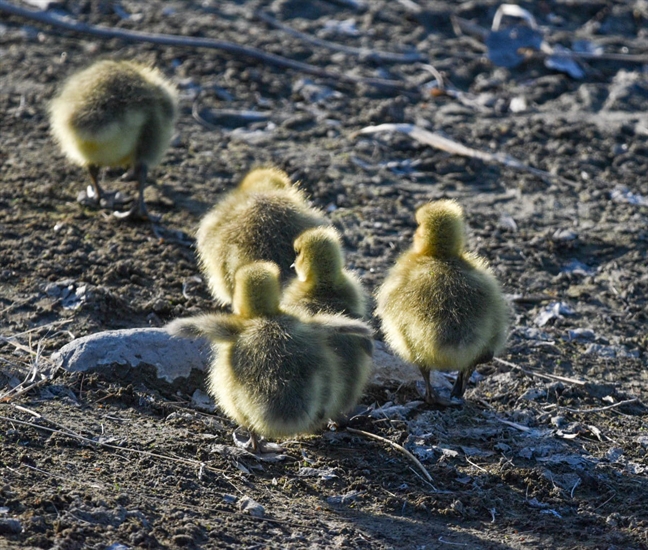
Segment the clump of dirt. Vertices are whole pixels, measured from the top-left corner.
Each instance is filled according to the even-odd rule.
[[[59,2],[55,8],[83,23],[233,41],[353,76],[408,81],[405,92],[314,76],[216,50],[160,46],[71,34],[0,12],[0,258],[0,385],[12,395],[0,404],[0,545],[9,548],[237,548],[242,547],[349,548],[648,548],[646,390],[648,171],[648,86],[637,63],[592,59],[580,81],[548,69],[536,55],[512,70],[495,67],[483,56],[483,44],[473,36],[454,34],[452,14],[489,29],[497,3],[416,2],[370,2],[107,2]],[[486,257],[509,295],[515,312],[504,363],[495,361],[478,369],[461,409],[435,410],[420,403],[420,387],[370,387],[363,400],[365,410],[349,427],[378,435],[410,451],[430,475],[394,447],[350,430],[334,431],[282,443],[284,449],[260,458],[239,449],[232,440],[233,424],[217,412],[201,411],[187,394],[162,391],[147,381],[112,383],[97,376],[57,373],[48,357],[73,338],[108,329],[158,325],[214,307],[197,268],[192,236],[201,216],[253,166],[272,163],[286,170],[343,234],[347,263],[373,292],[398,254],[411,243],[416,206],[439,197],[457,198],[467,210],[470,249]],[[88,183],[85,172],[67,163],[49,136],[46,104],[65,77],[99,58],[122,58],[154,63],[179,87],[181,113],[174,142],[145,192],[150,211],[163,216],[162,226],[124,223],[76,203],[76,196]],[[646,13],[636,2],[547,3],[529,5],[552,42],[570,47],[576,36],[616,52],[647,52]],[[364,126],[388,122],[413,123],[481,151],[506,153],[553,176],[546,177],[433,149],[399,133],[356,135]],[[350,47],[393,52],[418,51],[464,94],[456,97],[431,94],[425,85],[435,78],[421,64],[381,61],[375,56],[353,54]],[[254,14],[259,9],[298,31],[348,48],[337,52],[274,27]],[[136,186],[113,169],[104,176],[105,187],[133,194]]]

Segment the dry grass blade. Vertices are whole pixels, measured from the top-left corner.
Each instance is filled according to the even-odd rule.
[[[559,181],[570,186],[577,185],[572,181],[552,174],[546,171],[532,167],[507,154],[501,153],[490,153],[471,148],[451,139],[429,131],[412,124],[400,123],[387,123],[374,126],[368,126],[358,131],[354,136],[361,134],[372,134],[387,131],[396,131],[407,135],[424,144],[449,153],[482,160],[489,163],[497,163],[513,169],[530,173],[548,181]]]
[[[53,327],[60,326],[71,323],[75,320],[72,319],[61,319],[63,320],[53,321],[53,322],[37,326],[25,331],[7,336],[0,336],[0,339],[7,341],[23,336],[30,334],[37,331],[40,331],[46,328],[48,329]],[[47,333],[49,334],[49,329]]]
[[[431,484],[433,480],[431,476],[420,461],[409,451],[400,445],[388,439],[372,433],[361,430],[350,428],[346,428],[347,432],[359,435],[385,443],[406,456],[413,462],[424,475]]]
[[[35,327],[29,330],[10,336],[0,336],[0,340],[12,345],[17,349],[30,355],[32,359],[29,369],[22,382],[16,386],[0,393],[0,403],[9,401],[28,392],[50,380],[54,373],[59,368],[53,361],[42,354],[44,339],[45,341],[46,335],[39,340],[35,350],[32,348],[30,336],[29,347],[15,340],[20,336],[31,335],[31,333],[48,328],[48,333],[51,327],[63,325],[73,321],[69,319],[65,319],[47,324]],[[42,371],[43,362],[50,369],[48,374],[44,374]]]

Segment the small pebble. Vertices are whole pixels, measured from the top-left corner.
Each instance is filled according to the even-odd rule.
[[[265,512],[264,507],[249,497],[245,496],[246,497],[241,498],[238,504],[240,510],[243,512],[259,518],[264,517]]]
[[[19,534],[23,531],[22,525],[20,521],[15,519],[2,518],[0,521],[0,535],[6,535]]]

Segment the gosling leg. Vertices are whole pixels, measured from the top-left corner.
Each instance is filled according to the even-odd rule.
[[[250,436],[246,446],[249,446],[250,450],[255,454],[259,452],[260,448],[260,446],[257,434],[254,431],[250,430],[249,432]]]
[[[471,375],[474,370],[474,365],[471,369],[459,371],[457,378],[453,387],[451,391],[451,397],[462,398],[465,392],[466,387],[469,379]]]
[[[99,176],[100,168],[96,165],[88,165],[88,171],[91,182],[86,191],[79,194],[77,201],[86,206],[113,209],[119,206],[122,206],[130,202],[129,198],[124,196],[121,192],[108,192],[102,189],[99,183]]]
[[[469,380],[477,365],[489,362],[493,359],[493,355],[492,351],[488,351],[477,359],[470,368],[459,372],[451,393],[451,397],[461,398],[465,392]]]
[[[147,209],[144,198],[144,192],[148,172],[148,168],[144,163],[136,165],[135,170],[135,174],[137,175],[138,185],[138,200],[131,208],[131,209],[125,212],[114,212],[114,216],[120,219],[129,220],[139,220],[155,222],[159,221],[160,217],[150,215]]]
[[[422,367],[418,367],[424,380],[426,390],[425,395],[425,402],[429,404],[437,404],[440,402],[440,398],[436,391],[431,385],[430,380],[430,372]]]
[[[428,404],[443,407],[455,407],[461,405],[457,402],[454,402],[439,395],[437,391],[432,386],[430,382],[430,372],[420,367],[418,367],[423,377],[426,387],[425,402]]]

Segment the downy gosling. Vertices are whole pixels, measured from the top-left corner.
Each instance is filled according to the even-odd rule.
[[[208,390],[223,411],[231,418],[250,432],[250,444],[253,450],[258,450],[258,434],[271,439],[316,432],[329,418],[337,417],[355,404],[352,400],[359,393],[355,387],[349,391],[348,373],[342,373],[340,360],[332,348],[331,339],[342,334],[368,338],[371,330],[362,322],[341,316],[325,315],[308,316],[283,310],[280,306],[280,272],[278,266],[270,262],[253,262],[239,269],[236,274],[232,314],[208,314],[190,318],[176,319],[167,326],[172,334],[186,336],[204,335],[212,342],[214,356],[208,377]]]
[[[119,218],[150,219],[144,200],[144,192],[148,171],[160,162],[172,138],[174,123],[177,116],[177,92],[171,83],[165,79],[159,70],[127,61],[103,60],[69,77],[50,105],[51,132],[66,156],[74,163],[88,169],[91,182],[87,192],[88,201],[100,207],[119,208],[120,197],[118,193],[108,193],[101,188],[98,180],[101,167],[125,167],[132,168],[139,185],[138,199],[129,211],[113,213]]]
[[[417,228],[411,248],[400,256],[377,293],[377,310],[388,345],[402,358],[418,366],[425,381],[427,402],[443,403],[430,384],[429,370],[458,370],[459,374],[451,393],[452,397],[462,397],[469,379],[476,365],[489,361],[504,347],[507,335],[508,307],[499,284],[483,259],[465,250],[465,225],[462,207],[453,200],[441,200],[421,206],[416,213]]]
[[[234,276],[239,267],[254,261],[271,261],[279,266],[282,286],[293,274],[291,267],[295,260],[293,241],[306,229],[326,225],[327,221],[321,212],[309,207],[302,191],[292,184],[287,174],[276,168],[258,168],[250,172],[235,189],[229,192],[202,220],[197,231],[197,247],[199,262],[213,297],[222,305],[231,304],[234,287]]]
[[[289,309],[300,309],[310,315],[322,313],[333,314],[342,314],[356,318],[364,318],[367,313],[367,296],[358,279],[352,274],[343,268],[344,261],[339,234],[331,227],[319,227],[305,231],[295,240],[294,247],[296,258],[294,266],[297,276],[286,288],[282,297],[282,307]],[[346,334],[336,334],[329,340],[340,361],[344,392],[344,410],[349,411],[358,401],[371,373],[372,368],[373,338]],[[346,418],[333,419],[344,423]]]
[[[367,296],[359,280],[351,273],[343,268],[344,261],[340,238],[336,230],[331,227],[320,227],[305,231],[293,242],[296,259],[294,265],[297,276],[286,288],[283,295],[283,303],[288,306],[302,307],[312,314],[321,313],[340,313],[357,318],[364,318],[367,313]]]

